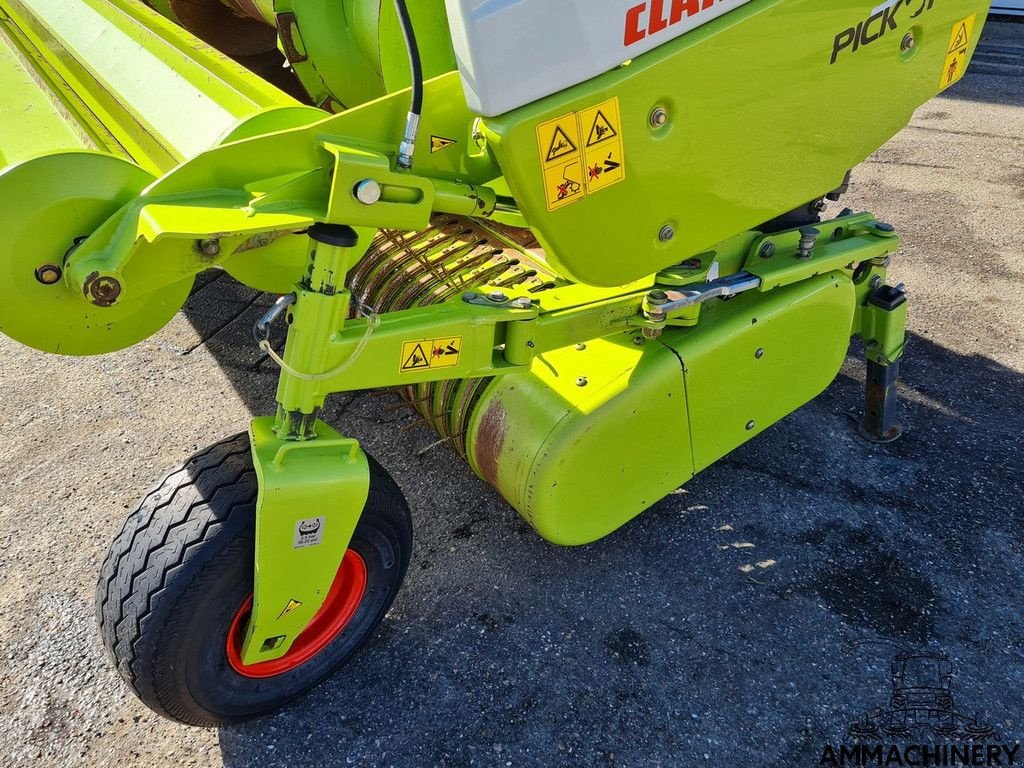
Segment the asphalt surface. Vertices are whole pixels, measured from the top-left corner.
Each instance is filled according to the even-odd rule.
[[[339,397],[326,418],[357,437],[394,475],[412,503],[417,540],[409,576],[377,638],[343,670],[279,714],[239,727],[200,731],[165,722],[139,704],[111,670],[98,643],[92,610],[95,573],[124,515],[154,478],[212,440],[243,429],[252,413],[271,412],[275,375],[252,348],[248,331],[266,299],[208,275],[182,315],[152,340],[118,355],[76,361],[37,354],[0,337],[0,468],[0,739],[7,766],[520,766],[605,765],[812,766],[862,713],[889,702],[889,664],[900,650],[943,650],[951,657],[956,709],[995,727],[1004,741],[1024,734],[1024,626],[1019,605],[1024,586],[1021,498],[1024,493],[1024,142],[1024,25],[991,26],[976,69],[962,83],[920,110],[911,125],[860,169],[844,205],[867,209],[898,225],[905,240],[893,273],[912,294],[911,337],[901,390],[905,437],[891,446],[868,445],[856,436],[847,414],[861,407],[862,367],[854,354],[831,389],[603,542],[572,551],[547,545],[444,447],[416,455],[434,439],[389,397]]]

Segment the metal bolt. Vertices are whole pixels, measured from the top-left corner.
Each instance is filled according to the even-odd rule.
[[[380,184],[374,180],[370,179],[366,179],[357,183],[354,190],[354,194],[357,200],[365,205],[372,205],[380,201],[382,194],[382,190]]]
[[[576,381],[577,386],[584,387],[588,385],[588,380],[586,376],[579,376]]]
[[[884,222],[879,221],[875,223],[875,228],[880,231],[890,233],[895,231],[895,227],[891,224]]]
[[[265,247],[270,244],[271,240],[270,236],[266,234],[259,234],[254,239],[254,245],[258,248]]]
[[[520,297],[512,300],[512,307],[519,309],[528,309],[532,308],[533,304],[532,298],[524,297]]]
[[[772,258],[776,252],[776,245],[772,242],[765,242],[761,247],[759,253],[760,257],[765,259]]]
[[[820,231],[813,227],[805,227],[800,230],[801,236],[798,247],[798,251],[796,258],[803,260],[810,259],[817,240],[820,235]]]
[[[467,303],[472,302],[478,298],[476,294],[472,292],[465,292],[462,296],[462,300]]]
[[[754,429],[756,425],[754,420],[749,420],[746,425],[746,429],[747,431],[751,431]]]
[[[674,239],[675,235],[675,229],[670,225],[665,225],[660,231],[658,237],[661,242],[669,242]]]
[[[904,52],[908,52],[914,49],[916,45],[916,41],[915,37],[913,33],[909,33],[904,36],[901,42],[901,50]]]
[[[490,301],[497,303],[503,303],[508,301],[508,297],[503,291],[496,290],[489,293],[487,297]]]
[[[668,296],[664,291],[655,289],[649,292],[648,297],[648,303],[654,305],[663,305],[668,303]]]
[[[869,285],[873,289],[879,289],[883,284],[883,280],[881,276],[876,275],[871,278]]]
[[[36,268],[34,273],[37,281],[44,285],[52,285],[58,282],[62,276],[62,271],[60,267],[50,264],[45,264]]]
[[[218,239],[206,239],[199,242],[199,249],[202,254],[208,257],[217,257],[220,253],[220,244]]]
[[[633,337],[632,344],[639,346],[644,345],[646,340],[641,336]]]
[[[101,306],[110,306],[114,304],[118,298],[122,289],[118,280],[109,276],[97,277],[87,284],[87,288],[94,304]]]
[[[755,354],[755,358],[758,359],[762,359],[766,351],[762,348],[760,348],[756,350]]]
[[[825,200],[817,200],[812,206],[813,211],[818,214],[822,213],[827,210],[828,205]]]
[[[662,107],[656,107],[651,113],[649,119],[650,125],[654,128],[662,128],[667,124],[669,117],[666,109]]]
[[[581,342],[576,345],[575,349],[578,351],[582,351],[586,350],[587,346],[586,344]]]

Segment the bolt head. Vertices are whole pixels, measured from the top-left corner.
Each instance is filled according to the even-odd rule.
[[[514,308],[521,309],[529,309],[533,307],[533,302],[530,298],[526,297],[520,297],[513,300],[512,304]]]
[[[751,431],[755,429],[756,425],[755,421],[753,420],[749,420],[746,425],[746,429],[747,431]]]
[[[576,345],[575,349],[578,351],[582,351],[586,350],[587,346],[586,344],[581,342]]]
[[[668,295],[662,290],[655,289],[649,292],[648,297],[648,301],[650,304],[657,305],[668,303]]]
[[[904,52],[908,52],[912,50],[916,47],[916,37],[911,33],[906,34],[901,42],[901,50]]]
[[[646,339],[642,336],[637,336],[632,339],[632,344],[639,346],[645,344]]]
[[[581,376],[577,378],[576,383],[578,387],[584,387],[588,385],[588,380],[586,376]]]
[[[95,278],[92,282],[88,284],[88,290],[94,304],[101,306],[111,306],[116,302],[120,295],[122,289],[120,283],[116,278],[108,276],[100,276]]]
[[[755,354],[755,358],[757,359],[761,359],[764,357],[765,351],[763,348],[760,348],[756,350]]]
[[[371,179],[367,179],[357,183],[354,190],[355,198],[364,205],[372,205],[380,201],[382,194],[382,189],[378,182]]]
[[[508,297],[504,292],[500,291],[493,291],[488,294],[488,299],[493,302],[500,303],[508,301]]]
[[[660,231],[658,237],[661,242],[669,242],[673,240],[675,236],[675,231],[673,227],[669,225],[665,225]]]
[[[217,257],[220,253],[220,244],[218,239],[206,239],[199,242],[199,248],[202,254],[208,257]]]
[[[776,252],[776,245],[771,242],[765,242],[761,247],[759,253],[760,257],[765,259],[772,258]]]
[[[668,122],[669,117],[666,109],[662,107],[657,107],[651,112],[649,120],[650,124],[653,128],[660,128],[665,126]]]
[[[35,277],[37,281],[44,285],[53,285],[60,281],[62,274],[61,268],[55,265],[49,264],[43,264],[35,269]]]

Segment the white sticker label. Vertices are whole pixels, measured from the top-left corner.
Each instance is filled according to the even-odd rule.
[[[299,520],[296,524],[293,544],[293,548],[302,548],[319,545],[323,539],[323,528],[325,521],[325,517],[321,516],[314,518]]]

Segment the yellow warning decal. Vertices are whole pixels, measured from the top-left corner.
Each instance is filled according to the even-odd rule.
[[[587,192],[593,194],[624,180],[625,176],[625,162],[618,97],[616,97],[593,108],[581,111],[578,116],[581,134],[587,137],[584,151]]]
[[[590,108],[566,114],[539,125],[537,129],[538,150],[541,164],[545,198],[549,211],[555,211],[579,201],[625,179],[625,162],[619,101],[617,97]]]
[[[943,90],[953,85],[961,79],[965,73],[967,68],[969,48],[973,38],[977,15],[974,14],[954,24],[951,34],[949,46],[940,79],[940,86]]]
[[[569,113],[537,126],[538,147],[541,163],[545,197],[549,211],[554,211],[583,199],[586,194],[584,175],[582,147],[576,113]]]
[[[292,612],[298,608],[303,604],[302,602],[294,599],[290,599],[281,612],[277,618],[280,619],[286,615]]]
[[[430,139],[431,145],[431,153],[435,153],[441,150],[456,144],[457,140],[436,135],[432,135]]]
[[[411,341],[403,343],[401,355],[400,372],[405,373],[427,370],[456,367],[459,363],[462,347],[463,337],[443,337],[435,339]]]

